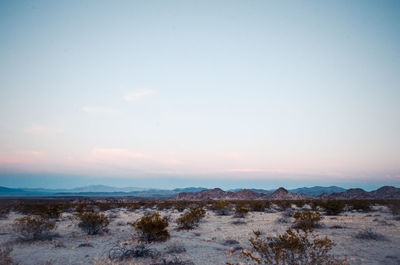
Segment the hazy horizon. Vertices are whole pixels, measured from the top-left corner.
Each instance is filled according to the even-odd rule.
[[[400,185],[400,1],[281,1],[277,2],[255,1],[95,1],[70,1],[64,2],[42,1],[0,1],[0,186],[19,187],[24,184],[31,187],[71,187],[108,183],[121,185],[138,183],[147,187],[211,186],[260,188],[323,186],[359,187],[369,189],[387,185]]]

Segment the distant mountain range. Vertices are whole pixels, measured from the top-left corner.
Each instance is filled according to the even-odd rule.
[[[224,191],[218,188],[210,190],[204,190],[200,192],[196,193],[180,193],[172,199],[179,200],[194,200],[198,201],[207,200],[300,200],[311,199],[311,197],[307,195],[301,194],[292,193],[283,188],[280,188],[271,193],[259,193],[248,189],[244,189],[237,191]]]
[[[253,189],[237,189],[225,191],[219,188],[209,189],[198,187],[178,188],[170,190],[164,189],[148,189],[133,187],[120,188],[101,185],[93,185],[91,186],[79,187],[71,189],[39,189],[16,188],[0,187],[0,197],[59,197],[76,196],[99,197],[126,197],[149,198],[168,198],[178,200],[205,200],[209,199],[220,200],[257,200],[261,199],[270,200],[293,200],[316,199],[400,199],[400,188],[385,186],[373,191],[369,192],[362,189],[345,189],[337,186],[323,187],[319,186],[311,187],[306,187],[288,190],[281,188],[275,190]]]
[[[164,189],[149,189],[133,187],[127,187],[121,188],[102,185],[90,185],[92,186],[87,186],[70,189],[56,189],[34,188],[36,189],[28,188],[16,188],[0,187],[0,197],[13,197],[36,196],[40,197],[45,196],[79,196],[102,197],[110,197],[127,196],[148,198],[151,197],[170,197],[175,195],[181,192],[199,192],[207,188],[196,187],[178,188],[170,190]]]

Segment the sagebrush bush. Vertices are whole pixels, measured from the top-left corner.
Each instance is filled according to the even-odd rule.
[[[229,202],[222,200],[220,201],[215,201],[212,206],[213,210],[219,215],[229,215],[230,213],[230,206]]]
[[[382,241],[386,240],[386,237],[383,235],[374,231],[370,228],[366,228],[358,232],[354,235],[354,238],[365,240],[369,240]]]
[[[284,211],[289,208],[292,208],[292,202],[287,200],[277,200],[273,202],[278,206],[281,211]]]
[[[10,257],[10,253],[14,250],[8,245],[0,245],[0,265],[18,265],[18,263],[14,262],[12,258]]]
[[[178,228],[181,229],[191,229],[195,228],[203,217],[205,216],[206,212],[203,208],[193,208],[189,211],[181,215],[177,220]]]
[[[321,220],[321,216],[319,212],[303,211],[297,211],[299,212],[295,212],[294,216],[293,216],[295,219],[293,227],[305,231],[311,231],[315,228],[320,226],[319,221]]]
[[[369,212],[373,209],[371,207],[372,205],[372,201],[368,200],[353,200],[349,202],[349,203],[353,210],[355,210],[365,212]]]
[[[400,215],[400,201],[395,201],[391,202],[388,206],[391,212],[394,216],[399,217]]]
[[[128,246],[123,246],[117,245],[110,249],[108,255],[109,259],[114,260],[121,260],[135,258],[146,258],[150,257],[153,258],[157,253],[157,251],[148,247],[145,245],[140,245],[132,247]]]
[[[68,207],[69,206],[61,203],[51,203],[40,201],[36,202],[32,202],[22,203],[16,206],[15,209],[16,211],[26,215],[36,215],[40,216],[44,218],[59,218],[64,209]]]
[[[234,217],[239,218],[243,218],[248,214],[249,210],[248,208],[243,205],[239,204],[235,206],[235,212]]]
[[[97,212],[82,212],[78,214],[78,217],[80,221],[78,225],[81,229],[89,235],[93,235],[104,232],[107,227],[110,223],[108,218],[105,214]]]
[[[338,215],[343,212],[345,206],[344,202],[337,200],[330,200],[321,204],[322,208],[324,208],[325,211],[327,215]]]
[[[10,211],[10,207],[4,206],[2,206],[4,205],[0,206],[0,219],[8,218],[7,217]]]
[[[139,234],[139,238],[143,241],[147,242],[160,241],[166,241],[170,236],[170,235],[167,229],[169,222],[168,217],[164,217],[162,218],[158,212],[149,215],[145,215],[134,223],[132,225]]]
[[[45,218],[38,216],[27,216],[16,219],[13,224],[13,229],[22,239],[27,240],[31,240],[44,239],[49,237],[51,231],[55,229],[55,221]]]
[[[258,201],[254,200],[249,202],[249,206],[251,211],[260,212],[264,212],[265,210],[265,209],[269,208],[271,203],[268,201]]]
[[[254,233],[255,237],[250,239],[252,250],[243,250],[241,255],[255,264],[282,265],[343,265],[347,264],[345,260],[339,260],[329,253],[334,245],[333,241],[326,237],[322,238],[306,231],[289,229],[283,234],[276,237],[270,237],[262,238],[259,233]],[[231,263],[226,263],[231,265]]]

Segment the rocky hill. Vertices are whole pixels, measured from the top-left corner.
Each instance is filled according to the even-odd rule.
[[[371,199],[375,199],[379,200],[384,199],[400,199],[400,188],[389,186],[384,186],[376,190],[369,192],[359,188],[353,189],[349,189],[344,192],[329,194],[323,194],[317,198],[329,200],[350,200]]]
[[[180,193],[171,199],[178,200],[192,200],[196,201],[207,200],[297,200],[312,199],[309,196],[301,194],[297,194],[289,192],[284,188],[280,188],[274,192],[269,194],[258,193],[251,190],[245,189],[240,190],[235,192],[228,191],[224,191],[218,188],[210,190],[204,190],[200,192],[196,193]]]

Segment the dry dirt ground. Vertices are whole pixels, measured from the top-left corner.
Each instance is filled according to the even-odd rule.
[[[48,240],[29,242],[21,241],[13,231],[11,226],[14,220],[22,215],[12,212],[8,215],[7,219],[0,220],[0,243],[8,243],[14,248],[10,256],[21,265],[44,264],[138,264],[163,264],[163,260],[170,261],[176,257],[188,264],[213,264],[213,265],[242,262],[246,264],[244,259],[240,257],[241,249],[250,249],[249,239],[252,235],[252,230],[258,230],[269,236],[281,234],[291,226],[290,217],[288,224],[276,221],[282,217],[282,213],[277,211],[267,212],[250,212],[247,217],[240,219],[229,216],[219,216],[208,210],[206,216],[202,221],[197,229],[186,231],[178,231],[174,221],[181,214],[175,210],[166,210],[161,212],[163,216],[168,215],[171,219],[169,229],[171,236],[167,242],[149,244],[150,248],[158,251],[154,258],[138,258],[121,261],[112,261],[108,259],[110,249],[117,245],[131,247],[137,244],[134,231],[130,224],[142,216],[147,210],[138,210],[131,212],[124,209],[115,209],[105,212],[110,219],[109,231],[101,235],[88,236],[80,230],[72,213],[63,213],[61,218],[57,221],[56,236]],[[400,264],[400,223],[399,218],[395,219],[386,207],[376,205],[373,212],[366,213],[354,212],[345,212],[338,216],[323,216],[322,227],[315,230],[317,234],[331,238],[336,244],[332,253],[339,258],[346,258],[350,264]],[[370,228],[374,231],[383,235],[384,240],[362,239],[355,238],[354,234],[366,228]],[[235,221],[243,221],[243,224],[231,224]]]

